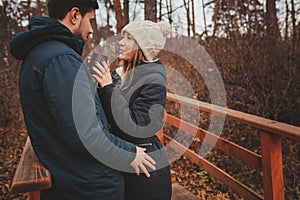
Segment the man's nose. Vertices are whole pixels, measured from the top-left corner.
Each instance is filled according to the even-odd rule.
[[[89,32],[88,36],[91,40],[93,37],[93,32]]]

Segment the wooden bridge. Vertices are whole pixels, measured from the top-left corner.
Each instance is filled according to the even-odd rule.
[[[221,138],[210,132],[184,121],[169,114],[166,114],[166,123],[183,130],[187,134],[197,134],[193,137],[200,139],[206,138],[206,142],[210,142],[215,148],[220,150],[229,155],[231,155],[246,163],[251,167],[260,170],[263,175],[263,195],[258,194],[250,188],[190,149],[177,142],[161,131],[158,135],[163,142],[169,142],[168,145],[175,149],[183,151],[183,155],[191,161],[228,186],[244,198],[252,200],[256,199],[275,200],[284,200],[284,181],[282,161],[282,138],[288,138],[295,139],[298,143],[300,140],[300,127],[290,125],[275,121],[252,115],[202,102],[168,93],[168,101],[173,102],[180,102],[181,105],[185,105],[203,112],[212,113],[216,115],[224,116],[237,122],[252,126],[259,129],[261,148],[261,156],[239,145],[225,139]],[[29,192],[29,198],[35,200],[39,199],[39,191],[51,187],[51,175],[42,165],[37,159],[31,147],[29,139],[26,144],[11,186],[11,191],[15,193],[24,192]],[[190,194],[177,183],[173,183],[173,200],[181,200],[179,199],[191,200],[198,199]]]

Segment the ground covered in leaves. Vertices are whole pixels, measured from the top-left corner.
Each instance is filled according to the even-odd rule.
[[[0,163],[0,188],[1,194],[0,199],[7,200],[14,200],[12,199],[18,200],[27,199],[27,194],[13,194],[10,192],[10,188],[15,171],[22,153],[23,147],[27,134],[24,127],[22,121],[19,121],[20,125],[17,125],[18,129],[12,125],[4,130],[1,130],[0,147],[0,153],[1,151],[0,158],[1,156]]]

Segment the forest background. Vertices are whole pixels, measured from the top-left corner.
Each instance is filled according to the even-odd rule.
[[[191,37],[206,50],[215,62],[222,76],[225,85],[227,104],[229,108],[294,125],[300,126],[300,0],[247,0],[243,1],[233,0],[161,0],[157,1],[145,0],[98,0],[101,9],[96,14],[96,20],[94,24],[95,33],[93,38],[87,43],[84,56],[92,49],[92,44],[96,44],[120,32],[121,28],[130,21],[146,19],[154,21],[164,20],[170,22],[173,27],[171,35],[178,38],[183,37]],[[47,13],[45,0],[0,0],[0,7],[0,59],[0,181],[1,199],[25,199],[24,195],[9,194],[9,187],[24,145],[26,134],[19,100],[18,85],[18,75],[20,67],[20,61],[13,59],[9,52],[8,44],[12,35],[27,28],[28,22],[34,15],[43,15]],[[177,181],[196,195],[206,199],[242,199],[236,193],[216,180],[204,171],[188,162],[184,157],[171,165],[177,174]],[[290,139],[283,139],[283,158],[285,182],[285,199],[299,199],[300,193],[300,147],[298,142]],[[241,174],[241,164],[229,157],[221,158],[213,151],[209,156],[210,160],[258,192],[262,193],[261,173],[246,168],[247,173]],[[256,131],[227,122],[222,136],[254,151],[260,153],[259,137]],[[189,63],[181,61],[174,57],[161,56],[168,64],[188,78],[196,93],[196,99],[210,103],[209,95],[202,85],[201,78],[193,76],[193,70]],[[190,49],[188,53],[192,53],[194,49]]]

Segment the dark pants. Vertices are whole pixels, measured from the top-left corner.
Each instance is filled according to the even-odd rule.
[[[171,181],[170,168],[168,165],[167,167],[155,171],[150,173],[152,177],[148,178],[143,174],[140,174],[140,176],[135,175],[137,174],[128,173],[124,173],[125,187],[125,200],[169,200],[171,199],[172,191]]]

